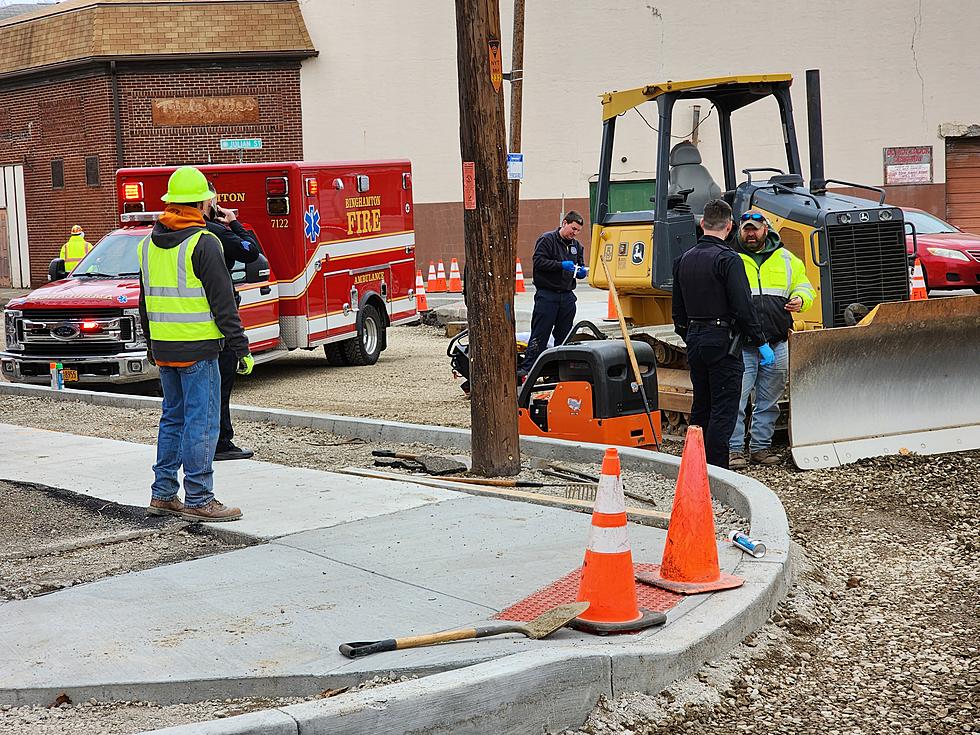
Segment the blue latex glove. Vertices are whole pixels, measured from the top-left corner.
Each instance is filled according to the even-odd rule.
[[[580,280],[585,278],[588,274],[588,268],[584,266],[577,266],[575,273],[575,277]]]
[[[569,272],[574,272],[576,269],[576,264],[570,260],[565,260],[567,261],[562,261],[561,265],[563,270]]]
[[[764,344],[759,347],[759,352],[761,357],[760,366],[768,366],[774,364],[775,358],[774,352],[768,344]]]

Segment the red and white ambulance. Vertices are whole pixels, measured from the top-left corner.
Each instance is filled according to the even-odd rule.
[[[257,363],[276,358],[290,350],[323,347],[330,365],[371,365],[386,347],[386,327],[415,321],[415,248],[411,166],[408,160],[329,163],[297,162],[200,166],[215,187],[220,206],[236,210],[240,222],[259,236],[265,258],[247,266],[237,263],[232,275],[241,297],[240,313]],[[16,382],[48,383],[50,362],[62,362],[66,383],[123,383],[155,379],[156,371],[146,361],[146,344],[138,319],[139,269],[135,245],[152,230],[173,167],[120,169],[116,178],[121,226],[104,237],[69,276],[62,260],[51,261],[51,283],[7,304],[4,316],[6,348],[0,355],[0,370],[5,378]]]

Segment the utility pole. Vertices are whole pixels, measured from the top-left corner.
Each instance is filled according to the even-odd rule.
[[[522,115],[522,97],[524,37],[525,0],[514,0],[513,41],[511,79],[510,152],[515,153],[521,152]],[[518,231],[520,207],[520,179],[511,180],[511,222],[510,235],[516,251],[518,241]]]
[[[498,0],[456,0],[460,143],[463,165],[465,253],[468,272],[467,294],[471,397],[471,448],[473,472],[485,476],[514,476],[520,472],[519,441],[517,423],[516,353],[514,319],[515,248],[510,236],[510,202],[506,169],[506,145]]]

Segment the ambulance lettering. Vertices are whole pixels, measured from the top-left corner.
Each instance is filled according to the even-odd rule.
[[[355,276],[353,280],[354,284],[360,284],[378,281],[382,281],[384,277],[383,272],[376,272],[372,273],[366,273]]]
[[[217,196],[217,200],[219,204],[236,203],[244,203],[246,195],[245,192],[219,192]]]

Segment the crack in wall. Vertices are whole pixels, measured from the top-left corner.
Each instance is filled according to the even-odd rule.
[[[922,0],[918,0],[917,12],[913,24],[913,29],[911,43],[911,53],[916,74],[920,81],[921,108],[923,129],[926,130],[928,126],[926,113],[925,92],[925,85],[924,78],[921,72],[916,51],[916,37],[921,29],[922,21]]]

